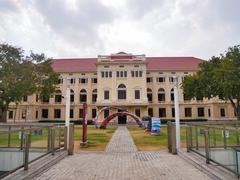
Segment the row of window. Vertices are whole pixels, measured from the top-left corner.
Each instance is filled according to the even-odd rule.
[[[126,67],[124,65],[119,65],[118,67],[122,68]],[[104,68],[109,68],[111,66],[104,66]],[[139,67],[139,65],[134,65],[134,67]]]
[[[120,84],[117,89],[118,93],[118,99],[126,99],[127,93],[127,89],[125,85],[124,84]],[[161,88],[159,88],[157,93],[158,97],[158,102],[164,102],[166,101],[165,94],[165,89]],[[85,89],[81,89],[83,90],[80,90],[80,94],[79,99],[81,104],[82,103],[87,102],[87,92]],[[60,90],[58,90],[55,94],[55,103],[61,103],[63,98],[62,94]],[[147,97],[149,102],[152,102],[153,98],[152,91],[152,89],[148,88],[147,89]],[[92,92],[92,102],[95,103],[97,99],[97,89],[94,89]],[[110,98],[110,94],[109,90],[104,90],[104,98],[105,100],[109,100]],[[136,90],[134,91],[135,99],[140,99],[140,90]],[[40,100],[44,103],[49,103],[49,96],[45,96]],[[70,101],[73,102],[74,102],[74,92],[71,88],[70,97]],[[171,101],[174,101],[174,89],[172,88],[170,92]],[[192,100],[183,94],[183,98],[185,102],[186,101]],[[23,102],[27,102],[28,98],[28,96],[23,96]],[[40,101],[39,100],[39,96],[37,94],[36,96],[36,102]],[[198,99],[197,97],[197,100],[204,100],[202,99]]]
[[[199,107],[198,109],[197,107],[197,116],[200,117],[205,117],[205,111],[203,107]],[[184,112],[185,117],[192,117],[192,108],[186,108],[185,107]],[[159,117],[166,117],[166,108],[159,108]],[[220,117],[225,117],[225,110],[224,108],[220,108],[219,113],[220,111]],[[153,110],[152,108],[148,108],[148,114],[149,116],[153,116]],[[171,112],[172,117],[175,117],[175,108],[173,108],[172,107]],[[208,117],[211,117],[211,111],[212,110],[208,109]]]
[[[124,84],[120,84],[118,87],[118,99],[126,99],[126,86]],[[87,102],[87,91],[85,89],[81,89],[83,90],[80,90],[80,95],[79,97],[80,103],[84,103]],[[55,103],[61,103],[63,98],[62,94],[60,90],[58,90],[55,94]],[[97,89],[94,89],[92,92],[92,101],[94,104],[97,100]],[[109,90],[104,90],[104,98],[105,100],[109,100],[110,98],[110,94]],[[74,101],[74,92],[71,88],[70,93],[70,102],[73,103]],[[140,90],[136,90],[134,91],[135,95],[135,99],[140,99]],[[43,97],[42,102],[45,103],[49,103],[49,97]],[[23,101],[26,102],[27,100],[27,96],[24,96]],[[36,102],[38,102],[39,98],[37,94],[36,97]]]
[[[101,77],[104,78],[111,78],[112,76],[112,71],[102,71],[101,73]]]
[[[116,71],[116,77],[119,78],[124,78],[128,77],[128,71],[123,70],[121,71]],[[101,71],[101,77],[104,78],[111,78],[112,76],[112,71]],[[138,71],[131,71],[131,77],[142,77],[143,75],[143,71],[136,70]]]
[[[61,109],[54,109],[54,118],[65,118],[61,116],[63,115],[62,114]],[[41,118],[48,118],[49,116],[49,110],[47,109],[42,109],[41,112]],[[13,111],[9,111],[8,116],[9,119],[13,119],[14,114]],[[83,118],[83,109],[79,109],[79,118]],[[95,118],[96,116],[96,109],[92,109],[92,118]],[[74,110],[72,109],[70,109],[70,118],[73,118],[74,116]],[[24,110],[22,113],[22,119],[25,119],[26,117],[26,113]],[[39,115],[39,111],[36,111],[35,116],[36,119],[40,118],[38,117]]]
[[[197,107],[197,116],[200,117],[205,117],[205,112],[203,107],[199,107],[198,109]],[[54,118],[63,118],[62,115],[61,109],[54,109]],[[185,117],[192,117],[192,108],[186,108],[185,107],[184,112]],[[42,109],[41,114],[41,118],[48,118],[49,116],[49,110],[47,109]],[[166,117],[166,108],[159,108],[159,117],[163,117],[162,118]],[[225,110],[224,108],[220,108],[219,113],[220,113],[220,117],[225,117]],[[140,108],[135,108],[135,114],[140,117],[141,116],[141,112]],[[153,108],[148,108],[148,115],[152,117],[153,117]],[[79,109],[79,118],[83,118],[83,108]],[[13,115],[13,111],[9,111],[8,116],[9,119],[13,119],[14,113]],[[96,116],[96,109],[92,109],[92,118],[95,118]],[[72,109],[70,109],[70,118],[73,118],[74,116],[74,110]],[[104,118],[108,117],[109,115],[109,110],[105,110],[107,111],[104,111]],[[175,109],[173,108],[172,107],[171,112],[172,117],[175,117]],[[22,114],[22,119],[25,119],[26,117],[26,111],[23,111]],[[211,111],[212,110],[208,109],[208,117],[211,117]],[[35,118],[38,119],[38,111],[36,111]]]
[[[128,76],[128,72],[126,71],[116,71],[116,77],[119,78],[126,78]],[[101,77],[104,78],[112,78],[112,71],[101,71]],[[131,71],[131,77],[141,77],[143,76],[143,72],[141,71]],[[166,81],[166,77],[156,77],[156,82],[161,83],[165,83]],[[79,78],[79,84],[87,84],[88,82],[88,78]],[[153,77],[147,77],[146,80],[147,83],[152,83],[153,81]],[[76,82],[76,78],[71,78],[70,80],[70,84],[75,84]],[[173,83],[174,81],[174,77],[168,77],[168,82]],[[97,82],[97,78],[91,78],[91,83],[96,84]],[[59,79],[58,82],[58,84],[63,84],[64,80],[63,79]],[[182,81],[184,78],[185,77],[182,77]],[[177,79],[179,78],[177,77],[176,77]]]
[[[156,82],[159,83],[163,83],[167,82],[166,80],[167,78],[165,77],[156,77]],[[146,80],[147,83],[152,83],[153,81],[153,77],[147,77]],[[169,82],[172,83],[174,82],[174,77],[168,77],[168,83]],[[176,80],[179,81],[179,77],[175,77]],[[182,77],[182,82],[184,78],[185,77]]]
[[[165,102],[166,98],[165,97],[165,90],[163,88],[159,88],[158,91],[158,102]],[[152,97],[152,89],[148,88],[147,89],[147,97],[149,102],[152,102],[153,98]],[[174,89],[172,88],[170,92],[171,101],[174,101]],[[185,96],[183,97],[185,101],[190,100],[188,97]]]
[[[87,84],[88,82],[88,78],[79,78],[78,81],[79,79],[79,84]],[[70,84],[75,84],[76,82],[76,78],[70,78]],[[91,78],[91,83],[96,84],[97,82],[97,78]],[[58,84],[63,84],[64,82],[65,81],[61,78],[59,79],[58,80]]]

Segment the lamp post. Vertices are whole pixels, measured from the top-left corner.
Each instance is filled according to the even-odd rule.
[[[179,104],[178,89],[178,77],[173,76],[175,77],[173,77],[174,85],[174,100],[175,114],[175,118],[176,134],[176,148],[177,152],[179,151],[180,147],[180,127],[179,112]]]
[[[69,138],[70,132],[69,128],[70,124],[70,83],[71,85],[70,80],[68,77],[66,80],[67,87],[66,90],[66,95],[65,99],[66,103],[65,118],[65,127],[67,127],[67,151],[69,148]]]

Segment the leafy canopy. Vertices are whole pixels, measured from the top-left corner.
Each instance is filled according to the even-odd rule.
[[[199,71],[195,74],[187,76],[184,80],[182,85],[184,93],[188,98],[202,98],[206,97],[207,98],[218,97],[225,100],[230,100],[237,114],[238,118],[240,117],[240,46],[230,47],[225,54],[223,54],[218,57],[213,57],[208,61],[202,63],[199,67],[200,67]]]
[[[34,54],[32,51],[29,56],[24,56],[24,51],[20,48],[16,47],[6,44],[0,44],[0,108],[4,111],[8,109],[9,103],[13,102],[18,103],[22,100],[23,96],[31,95],[35,93],[40,94],[41,97],[48,96],[56,91],[59,74],[53,71],[51,64],[51,59],[44,56],[44,54]]]

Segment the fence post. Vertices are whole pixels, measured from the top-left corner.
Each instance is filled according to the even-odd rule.
[[[52,128],[51,129],[51,147],[52,155],[56,154],[55,153],[55,131],[54,127]]]
[[[51,147],[50,149],[51,143],[51,130],[49,126],[48,129],[48,141],[47,148],[48,146],[48,151],[50,151]]]
[[[224,148],[225,150],[227,146],[226,135],[226,127],[224,123],[223,130],[223,138]]]
[[[239,138],[238,127],[236,127],[236,135],[237,145],[239,145]]]
[[[21,127],[21,131],[19,132],[21,132],[20,137],[21,138],[20,145],[20,150],[23,150],[23,146],[24,134],[24,127]]]
[[[210,162],[209,157],[210,159],[209,145],[209,133],[208,129],[206,129],[204,130],[205,142],[205,149],[206,159],[206,163],[209,164]]]
[[[187,124],[186,129],[186,138],[187,148],[187,152],[190,152],[190,128]]]
[[[24,156],[24,170],[28,170],[28,166],[29,156],[30,140],[30,135],[31,134],[27,133],[25,135],[25,141]]]
[[[196,150],[200,149],[199,148],[198,137],[198,130],[196,125],[195,128],[195,133],[196,139],[195,137],[196,141]]]
[[[72,122],[69,127],[69,146],[68,155],[73,155],[74,147],[74,125]]]
[[[9,125],[8,138],[8,147],[10,147],[11,141],[11,125]]]
[[[213,132],[214,140],[214,147],[216,147],[216,130],[214,128]]]
[[[58,137],[58,141],[59,141],[58,145],[59,147],[57,148],[61,148],[61,129],[59,125],[57,127]]]
[[[28,126],[30,127],[30,133],[29,131],[30,134],[29,139],[30,143],[29,144],[31,148],[31,144],[32,134],[32,126]]]
[[[67,126],[64,126],[64,150],[67,150]]]
[[[190,146],[192,149],[193,145],[193,138],[192,127],[194,126],[190,126],[190,133],[189,131],[190,135]]]
[[[171,128],[171,138],[172,150],[172,154],[177,154],[176,139],[176,126],[173,122]]]
[[[167,123],[167,127],[168,141],[168,149],[171,154],[172,152],[172,145],[171,142],[172,144],[171,139],[172,138],[171,135],[172,126],[171,128],[172,124],[171,121],[168,121]]]

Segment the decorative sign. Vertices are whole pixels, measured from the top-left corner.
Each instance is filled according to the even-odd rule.
[[[160,128],[161,122],[160,118],[152,117],[152,121],[151,119],[152,123],[151,132],[151,135],[155,135],[156,136],[160,135]]]

